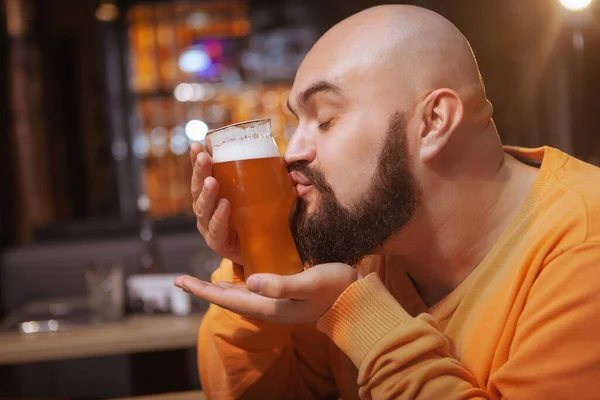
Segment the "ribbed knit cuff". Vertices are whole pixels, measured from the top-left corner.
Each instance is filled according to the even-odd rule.
[[[375,272],[352,284],[345,290],[335,303],[317,322],[317,328],[328,336],[352,361],[358,367],[371,348],[391,330],[411,317],[387,290]]]
[[[243,267],[242,265],[232,262],[232,283],[238,284],[242,284],[245,283],[245,277]]]

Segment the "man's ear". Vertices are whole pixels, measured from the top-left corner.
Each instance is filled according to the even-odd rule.
[[[457,128],[463,120],[464,112],[464,108],[462,102],[457,93],[449,89],[439,89],[429,94],[423,103],[422,128],[420,138],[419,156],[423,162],[427,162],[437,156],[446,145]]]

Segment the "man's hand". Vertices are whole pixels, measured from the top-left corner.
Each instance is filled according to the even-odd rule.
[[[335,302],[348,286],[360,278],[355,269],[345,264],[337,263],[332,263],[315,266],[295,275],[283,276],[272,274],[256,274],[249,277],[246,283],[238,285],[224,282],[212,284],[189,276],[181,276],[176,279],[175,285],[200,298],[226,309],[245,316],[282,324],[312,323],[317,321]]]
[[[212,159],[204,150],[200,143],[196,142],[191,144],[190,157],[193,168],[193,174],[191,182],[191,190],[193,201],[193,210],[197,218],[197,227],[209,247],[218,254],[242,265],[242,259],[238,236],[235,232],[229,229],[229,221],[231,209],[230,203],[225,199],[218,200],[219,184],[212,175]]]

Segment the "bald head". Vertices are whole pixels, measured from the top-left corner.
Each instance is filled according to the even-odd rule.
[[[391,90],[396,92],[395,100],[398,106],[411,107],[420,98],[435,89],[447,88],[456,92],[467,107],[481,108],[485,102],[485,91],[475,58],[467,40],[453,24],[438,14],[420,7],[405,5],[385,5],[371,8],[354,15],[334,26],[318,41],[306,57],[299,70],[296,79],[297,87],[303,89],[319,81],[334,82],[338,80],[355,80],[368,81],[369,85],[379,87],[382,93]]]

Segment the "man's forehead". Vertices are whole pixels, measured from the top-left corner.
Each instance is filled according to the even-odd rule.
[[[356,84],[353,71],[350,65],[328,64],[321,63],[321,65],[314,67],[305,64],[299,69],[293,84],[290,94],[291,101],[299,100],[304,95],[317,88],[319,92],[326,92],[339,95],[348,92],[351,87]]]
[[[368,44],[363,35],[357,35],[354,31],[335,30],[326,34],[319,40],[306,56],[298,69],[291,92],[292,101],[317,82],[329,82],[341,88],[346,92],[350,92],[367,79],[372,84],[376,82],[376,66],[381,60],[381,45]]]

